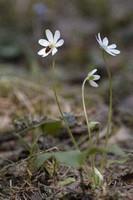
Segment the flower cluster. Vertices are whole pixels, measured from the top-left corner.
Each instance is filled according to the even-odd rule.
[[[50,53],[53,56],[57,53],[58,49],[58,47],[60,47],[64,44],[64,40],[60,38],[60,31],[56,30],[54,34],[48,29],[45,31],[47,39],[41,39],[38,41],[40,45],[44,47],[44,48],[39,51],[38,54],[39,55],[43,57],[47,57]],[[82,86],[82,101],[86,122],[88,131],[89,141],[92,147],[93,143],[93,141],[91,138],[91,131],[87,114],[87,111],[85,101],[85,83],[88,81],[91,86],[96,88],[98,85],[96,81],[100,79],[100,75],[96,74],[97,70],[98,69],[93,69],[93,70],[89,72],[87,76],[84,80]],[[96,36],[96,39],[102,50],[109,54],[113,56],[120,54],[120,52],[117,48],[117,44],[110,44],[109,46],[109,41],[107,37],[104,37],[102,40],[100,33]],[[107,69],[108,70],[109,82],[109,97],[110,95],[109,102],[109,108],[107,132],[105,139],[105,147],[107,147],[108,141],[108,137],[110,133],[111,129],[112,117],[112,87],[111,72]],[[63,119],[70,137],[75,147],[75,148],[79,150],[79,147],[72,133],[68,123],[64,115],[59,102],[56,90],[56,87],[53,87],[55,98],[58,108]],[[95,160],[93,157],[91,160],[91,165],[93,173],[93,179],[95,186],[101,185],[102,184],[104,180],[103,176],[99,170],[95,167]],[[106,162],[105,156],[104,154],[104,160],[102,161]],[[55,65],[53,60],[53,70]]]
[[[48,29],[45,31],[47,39],[41,39],[38,41],[40,45],[44,47],[44,48],[39,51],[38,54],[39,55],[43,57],[45,57],[49,55],[51,53],[53,57],[57,52],[58,50],[57,48],[62,46],[64,44],[64,40],[62,39],[60,39],[60,31],[58,30],[56,30],[54,34]],[[96,39],[99,44],[101,48],[109,54],[113,56],[117,56],[115,55],[120,54],[120,52],[117,48],[116,50],[117,45],[115,44],[113,44],[109,45],[109,41],[107,37],[104,37],[102,40],[99,32],[98,35],[97,34]],[[90,73],[89,72],[87,77],[89,82],[92,87],[98,87],[98,84],[94,81],[96,81],[100,79],[100,75],[96,75],[97,69],[93,69]]]

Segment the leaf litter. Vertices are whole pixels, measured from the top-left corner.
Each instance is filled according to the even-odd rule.
[[[74,151],[70,140],[67,135],[67,131],[64,126],[62,120],[59,116],[58,110],[53,102],[54,102],[52,94],[45,83],[39,85],[39,83],[28,79],[25,77],[14,80],[6,79],[0,80],[1,95],[0,99],[1,103],[1,119],[3,120],[0,126],[0,140],[1,144],[0,151],[0,199],[30,199],[34,200],[49,199],[86,199],[99,200],[110,199],[131,200],[133,193],[132,181],[133,175],[132,167],[133,165],[133,153],[131,149],[131,145],[127,142],[133,140],[127,122],[124,124],[121,115],[114,116],[114,121],[117,120],[117,125],[114,129],[114,133],[110,138],[110,144],[119,144],[120,149],[116,146],[110,147],[110,154],[108,151],[108,157],[109,161],[106,169],[104,175],[106,181],[102,188],[92,188],[91,184],[91,180],[88,179],[87,168],[89,168],[89,163],[83,167],[82,178],[81,177],[80,171],[76,166],[80,164],[75,160],[73,160],[73,156]],[[83,151],[88,144],[86,142],[87,138],[86,134],[87,130],[82,111],[81,100],[78,96],[77,92],[81,89],[78,85],[68,86],[60,92],[62,93],[61,104],[65,111],[72,111],[64,113],[78,142]],[[99,129],[99,143],[102,144],[105,136],[104,132],[106,121],[107,110],[106,106],[99,95],[98,106],[96,99],[92,100],[93,96],[91,94],[91,99],[93,103],[87,111],[92,120],[94,119],[92,126],[94,130],[93,140],[95,141],[97,132]],[[30,165],[34,163],[30,155],[30,149],[32,145],[34,135],[38,135],[37,142],[42,152],[45,151],[44,156],[50,159],[41,160],[42,164],[40,166],[37,156],[35,161],[38,163],[39,167],[35,170],[34,166]],[[32,149],[35,155],[39,155],[35,145]],[[104,126],[100,127],[96,122],[99,121],[104,122]],[[70,100],[70,104],[67,103],[67,97]],[[69,91],[68,97],[67,96],[65,90]],[[71,92],[75,98],[70,97]],[[65,164],[71,163],[71,167]],[[75,93],[72,92],[76,86]],[[65,160],[60,163],[59,161],[63,159]],[[15,80],[17,84],[14,88]],[[124,110],[122,110],[122,116],[125,114],[123,114]],[[77,152],[77,156],[81,153]],[[23,80],[28,80],[27,83]],[[117,119],[119,117],[122,121]],[[66,150],[70,150],[69,151],[65,153]],[[128,156],[124,157],[126,153]],[[86,97],[90,101],[90,98]]]

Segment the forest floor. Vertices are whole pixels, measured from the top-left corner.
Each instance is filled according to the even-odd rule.
[[[128,70],[123,69],[123,76],[121,77],[118,72],[113,78],[113,89],[114,93],[113,104],[113,130],[109,138],[109,145],[117,145],[119,154],[108,153],[106,167],[104,171],[104,182],[101,188],[93,188],[86,169],[91,167],[89,162],[83,167],[82,180],[78,169],[58,163],[55,170],[55,163],[51,160],[47,161],[40,169],[34,170],[29,160],[31,153],[31,148],[33,152],[38,152],[38,147],[41,151],[50,152],[56,152],[74,149],[65,127],[62,122],[51,88],[51,76],[48,70],[40,72],[36,76],[23,71],[7,69],[8,73],[2,71],[0,81],[0,171],[0,200],[54,200],[79,200],[133,200],[133,153],[132,149],[133,143],[132,131],[133,123],[133,96],[131,92],[132,85],[132,73]],[[62,76],[67,72],[59,72],[57,67],[57,75],[56,79],[61,106],[66,115],[68,122],[81,150],[85,150],[88,146],[87,128],[82,107],[81,90],[81,85],[83,80],[82,76],[75,75],[66,77]],[[99,130],[99,145],[103,145],[105,137],[108,111],[108,83],[106,75],[104,81],[99,83],[100,85],[99,89],[93,89],[86,85],[86,100],[88,117],[92,121],[99,121],[101,125],[100,130],[96,127],[93,131],[93,139],[94,141]],[[96,162],[99,168],[99,160],[97,157]],[[123,158],[123,151],[125,156]]]

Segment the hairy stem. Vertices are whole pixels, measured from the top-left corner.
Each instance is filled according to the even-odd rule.
[[[83,82],[82,87],[82,100],[83,108],[84,112],[87,125],[89,140],[89,147],[92,148],[93,142],[92,144],[91,131],[88,118],[87,113],[85,101],[85,84],[88,79],[88,77],[86,77]],[[94,174],[95,160],[93,154],[90,159],[92,170],[93,174]]]
[[[104,51],[103,53],[103,57],[104,61],[108,76],[109,82],[109,105],[108,118],[107,127],[107,131],[105,139],[105,147],[107,147],[108,143],[109,136],[111,132],[112,118],[112,77],[111,73],[110,68],[106,66],[106,61]]]
[[[76,149],[80,150],[79,149],[78,145],[73,135],[71,130],[65,117],[64,116],[63,112],[60,105],[57,93],[56,87],[55,83],[53,86],[53,90],[55,98],[59,111],[64,122],[69,135],[69,137],[70,137],[72,142],[75,147],[75,149]],[[52,64],[53,74],[55,70],[55,63],[54,59]]]
[[[88,119],[86,108],[85,99],[85,84],[87,80],[87,78],[85,78],[84,82],[83,80],[82,89],[82,101],[84,112],[87,125],[88,133],[90,144],[91,145],[92,145],[91,134],[91,132]]]
[[[107,67],[107,65],[104,52],[103,50],[102,54],[103,52],[102,56],[103,54],[103,58],[107,72],[109,81],[109,105],[108,116],[107,127],[107,131],[105,137],[105,148],[107,149],[108,142],[110,133],[111,133],[112,116],[112,78],[110,69]],[[106,153],[104,153],[103,156],[103,158],[101,162],[101,168],[103,171],[103,169],[106,164]]]

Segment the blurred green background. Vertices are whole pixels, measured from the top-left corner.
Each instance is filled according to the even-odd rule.
[[[41,48],[38,44],[38,39],[45,37],[45,29],[48,28],[54,31],[58,28],[61,32],[62,37],[65,41],[65,44],[56,57],[60,62],[60,64],[70,66],[70,68],[84,68],[90,64],[101,64],[101,57],[98,45],[95,39],[95,35],[100,31],[103,36],[105,35],[109,37],[111,43],[116,42],[121,51],[121,55],[111,62],[111,65],[119,64],[119,66],[133,63],[132,58],[133,47],[132,43],[133,39],[133,0],[70,0],[72,1],[64,0],[23,0],[1,0],[0,3],[0,62],[16,63],[25,66],[28,70],[28,66],[33,64],[32,59],[39,61],[45,66],[48,64],[48,59],[42,59],[37,56],[37,51]]]
[[[64,44],[59,50],[55,57],[56,61],[57,79],[63,82],[59,87],[62,92],[65,95],[70,93],[70,88],[64,88],[77,83],[78,89],[71,87],[72,91],[70,96],[75,93],[76,98],[78,99],[80,91],[81,84],[88,71],[94,68],[98,67],[98,73],[102,76],[99,89],[98,91],[102,97],[105,104],[108,103],[108,83],[107,76],[101,52],[95,37],[98,32],[100,32],[102,36],[108,36],[110,43],[116,43],[121,53],[119,56],[113,57],[107,54],[108,60],[108,67],[110,67],[112,71],[113,77],[114,103],[115,107],[119,107],[119,103],[125,106],[126,101],[127,108],[132,99],[132,89],[133,81],[132,77],[133,61],[133,0],[87,0],[30,0],[0,0],[0,94],[1,96],[0,100],[2,116],[9,107],[11,107],[12,103],[16,106],[16,102],[21,102],[22,108],[25,107],[29,109],[29,105],[32,105],[34,109],[29,110],[32,112],[36,112],[48,113],[45,103],[47,97],[50,104],[49,98],[53,98],[50,92],[48,96],[49,83],[51,79],[49,75],[51,62],[52,60],[51,55],[43,59],[36,54],[41,47],[38,43],[39,38],[45,38],[45,29],[49,29],[54,32],[54,31],[60,29],[62,38],[66,41]],[[67,107],[69,103],[62,102],[66,111],[71,111],[73,107]],[[80,112],[78,109],[79,104],[81,108],[81,101],[75,100],[74,105],[78,106],[72,110],[76,109]],[[9,113],[9,116],[19,111],[19,115],[21,115],[21,111],[16,108]],[[51,99],[51,109],[54,114],[53,103]],[[131,109],[131,105],[128,110],[132,119]],[[39,97],[44,94],[42,93],[45,89],[46,95],[43,97]],[[17,100],[14,101],[14,97],[17,93]],[[91,88],[89,88],[89,99],[91,96],[90,92]],[[40,85],[46,87],[41,90]],[[41,91],[41,94],[39,93],[37,98],[37,91]],[[97,97],[94,97],[95,101],[98,102]],[[6,100],[10,101],[6,105],[5,104]],[[2,109],[5,106],[5,110],[3,112]],[[20,91],[24,93],[20,95]],[[27,105],[27,97],[29,99]],[[29,102],[33,99],[33,102]],[[32,80],[32,82],[27,82]]]

